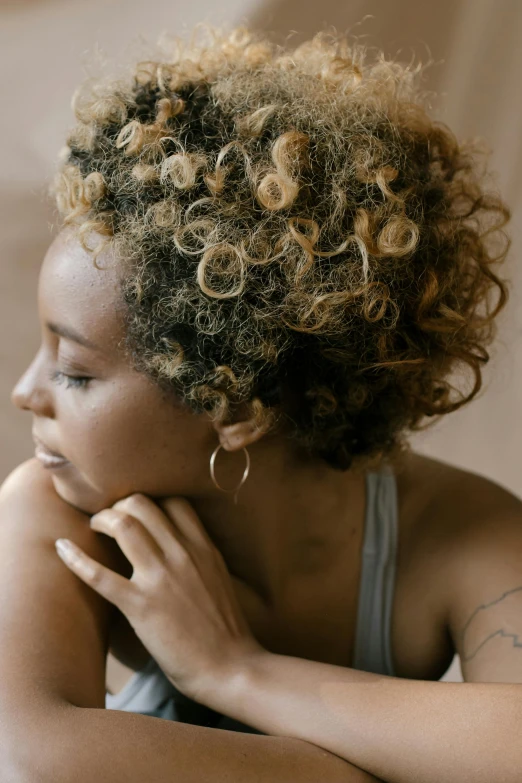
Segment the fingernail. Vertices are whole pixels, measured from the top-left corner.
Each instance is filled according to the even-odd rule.
[[[55,541],[55,547],[58,553],[58,554],[70,559],[74,556],[74,549],[72,543],[68,539],[60,538]]]

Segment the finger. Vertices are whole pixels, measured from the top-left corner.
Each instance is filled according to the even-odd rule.
[[[177,555],[186,550],[185,542],[183,536],[177,528],[175,521],[168,516],[150,497],[140,493],[135,493],[115,503],[111,508],[130,514],[140,522],[164,553],[173,556]]]
[[[122,551],[132,565],[135,570],[143,573],[155,571],[164,563],[165,557],[164,551],[160,547],[154,538],[143,525],[141,521],[132,515],[123,511],[112,508],[107,508],[91,517],[90,525],[92,529],[114,538]]]
[[[57,539],[55,543],[57,553],[65,564],[69,568],[83,581],[107,600],[115,605],[126,615],[134,604],[136,600],[135,591],[129,580],[112,571],[96,561],[67,539]]]
[[[188,500],[179,496],[170,496],[172,497],[163,498],[158,501],[159,505],[164,511],[167,516],[174,524],[188,544],[197,549],[207,548],[214,550],[215,546],[194,509]]]

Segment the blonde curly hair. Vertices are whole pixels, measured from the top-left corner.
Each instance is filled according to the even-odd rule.
[[[422,429],[422,419],[452,412],[471,400],[482,386],[481,368],[490,358],[486,348],[495,334],[494,319],[508,299],[507,285],[492,269],[505,259],[511,241],[501,229],[511,217],[507,205],[484,185],[487,171],[479,166],[480,145],[475,142],[458,143],[450,128],[429,118],[418,82],[422,70],[377,56],[370,63],[367,49],[340,36],[322,33],[291,51],[241,27],[225,33],[209,27],[203,42],[174,40],[170,51],[138,64],[131,78],[89,81],[75,94],[76,127],[72,130],[53,189],[64,225],[74,225],[95,262],[106,244],[114,244],[123,267],[122,295],[126,316],[126,346],[135,366],[195,411],[226,421],[240,404],[249,406],[261,427],[286,422],[289,437],[337,469],[366,470],[409,449],[404,433]],[[448,375],[462,364],[475,376],[472,390],[452,401]],[[102,241],[94,248],[90,242],[94,231]],[[495,306],[489,301],[492,288],[499,294]]]

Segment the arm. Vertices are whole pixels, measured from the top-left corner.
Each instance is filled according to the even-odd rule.
[[[50,477],[34,458],[15,468],[0,488],[0,715],[0,765],[23,769],[31,757],[33,739],[38,737],[38,727],[46,721],[51,707],[64,702],[93,707],[103,707],[105,698],[103,681],[111,606],[84,586],[64,579],[59,563],[55,562],[54,538],[74,531],[88,547],[116,570],[121,566],[122,555],[110,540],[104,541],[94,535],[88,525],[88,517],[61,500],[54,490]]]
[[[123,711],[79,708],[63,705],[52,713],[46,724],[39,725],[39,744],[52,743],[53,750],[42,769],[45,776],[35,777],[40,767],[37,755],[33,756],[31,783],[36,779],[41,783],[92,783],[143,783],[148,780],[157,783],[227,783],[234,781],[246,783],[380,783],[378,779],[324,749],[296,738],[257,735],[198,726]]]
[[[493,781],[517,783],[522,777],[522,505],[515,506],[482,522],[475,519],[468,530],[455,533],[452,550],[445,548],[444,574],[447,587],[446,613],[449,630],[462,663],[465,683],[417,681],[384,676],[265,652],[256,656],[232,682],[198,697],[202,702],[217,710],[226,708],[230,716],[271,734],[288,735],[315,743],[391,783],[489,783]]]
[[[97,535],[88,525],[89,517],[61,500],[56,494],[49,475],[36,460],[28,460],[11,473],[0,490],[0,746],[0,779],[9,783],[55,783],[86,782],[137,783],[152,779],[157,783],[201,783],[234,780],[279,783],[330,781],[336,783],[371,783],[375,778],[326,750],[296,738],[263,736],[211,729],[126,712],[105,710],[105,668],[112,606],[63,567],[53,548],[57,537],[73,538],[89,555],[110,568],[128,577],[128,562],[111,538]]]

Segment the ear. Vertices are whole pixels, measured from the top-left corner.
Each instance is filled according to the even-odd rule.
[[[221,446],[228,451],[234,451],[239,450],[259,440],[271,427],[273,420],[271,416],[267,417],[261,427],[250,406],[242,406],[236,413],[234,417],[236,421],[230,422],[226,422],[215,421],[211,423],[217,433]]]
[[[240,450],[246,446],[255,442],[263,436],[266,430],[256,427],[253,420],[249,419],[237,422],[225,424],[218,422],[214,422],[213,425],[218,435],[221,446],[228,451]]]

